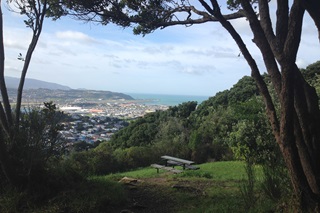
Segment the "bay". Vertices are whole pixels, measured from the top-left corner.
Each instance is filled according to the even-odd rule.
[[[184,95],[175,95],[157,94],[153,94],[133,93],[125,93],[132,97],[136,100],[147,105],[158,105],[171,106],[175,106],[185,102],[191,101],[195,101],[199,104],[208,99],[210,97],[208,96],[204,96]]]

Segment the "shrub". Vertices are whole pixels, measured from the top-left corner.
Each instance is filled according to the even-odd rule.
[[[264,165],[262,166],[263,170],[263,177],[261,185],[261,187],[264,193],[271,199],[275,201],[277,201],[283,197],[289,194],[290,186],[287,184],[290,183],[288,175],[286,170],[284,166],[280,165],[274,165],[272,166]]]
[[[247,209],[252,208],[255,204],[257,200],[257,198],[255,194],[255,187],[256,179],[255,174],[253,161],[247,160],[246,162],[245,169],[247,177],[247,178],[242,180],[240,187],[241,194],[244,201],[245,205]]]

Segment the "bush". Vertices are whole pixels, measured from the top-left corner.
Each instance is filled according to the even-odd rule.
[[[48,205],[41,207],[39,212],[45,211],[48,209],[52,209],[57,210],[54,212],[67,212],[71,213],[86,212],[90,213],[99,212],[106,212],[111,211],[115,208],[122,205],[125,201],[126,195],[124,190],[122,186],[118,183],[113,182],[105,180],[92,179],[77,185],[71,190],[64,191],[56,197],[48,202]]]
[[[264,193],[271,199],[275,201],[277,201],[283,197],[289,194],[290,186],[287,184],[290,183],[288,175],[286,170],[284,166],[280,165],[272,165],[274,166],[263,165],[263,173],[264,175],[262,180],[261,187]]]
[[[157,153],[157,149],[156,149],[152,147],[129,147],[131,148],[123,149],[124,150],[120,149],[115,150],[114,155],[115,158],[121,170],[126,170],[134,168],[149,166],[151,164],[157,161],[158,161],[160,155],[158,154]]]
[[[48,205],[48,201],[54,199],[61,194],[65,192],[71,191],[75,189],[80,185],[86,183],[86,179],[82,175],[76,171],[68,164],[64,161],[58,161],[58,159],[53,159],[47,166],[48,170],[38,173],[39,177],[30,177],[33,179],[29,181],[29,187],[25,190],[19,190],[9,187],[2,190],[0,196],[0,212],[34,212],[34,209],[37,209],[42,206]],[[51,212],[57,212],[56,210]]]
[[[240,186],[240,190],[246,207],[247,209],[252,208],[255,204],[257,200],[257,198],[255,195],[255,188],[256,178],[254,169],[254,165],[252,161],[248,160],[246,162],[245,169],[247,177],[246,179],[243,179],[243,181]]]

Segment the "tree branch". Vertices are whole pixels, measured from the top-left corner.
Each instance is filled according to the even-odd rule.
[[[290,13],[288,29],[289,29],[285,43],[284,48],[284,54],[286,58],[287,62],[288,61],[296,62],[296,57],[300,43],[301,38],[302,26],[303,18],[305,9],[302,5],[300,0],[295,0],[291,8],[291,12]]]
[[[318,34],[319,40],[320,42],[320,18],[319,14],[320,8],[320,1],[318,0],[302,0],[302,3],[304,7],[307,11],[311,17],[313,19],[318,30]]]
[[[4,107],[4,111],[2,110],[5,114],[5,116],[2,115],[0,118],[2,123],[7,127],[12,126],[13,121],[11,108],[10,104],[4,75],[5,63],[4,43],[3,32],[3,22],[2,7],[0,4],[0,32],[1,30],[0,37],[0,86],[1,94],[3,102]],[[3,110],[2,106],[1,107]]]
[[[164,28],[169,26],[180,25],[185,25],[200,24],[208,22],[216,22],[220,21],[216,18],[212,16],[203,16],[203,18],[195,19],[189,19],[181,21],[176,21],[162,22],[158,24],[158,27],[160,27]],[[239,11],[234,13],[222,16],[227,20],[231,20],[241,18],[245,17],[244,16],[242,11]]]
[[[15,124],[18,126],[20,118],[23,89],[26,76],[29,65],[31,61],[32,55],[34,51],[41,33],[45,16],[47,7],[47,0],[46,0],[42,3],[43,5],[42,9],[40,6],[39,16],[36,16],[36,25],[34,28],[32,39],[28,48],[28,50],[25,59],[24,64],[21,75],[19,84],[17,98],[17,102],[15,111],[16,117]],[[33,8],[36,9],[36,7]]]
[[[275,88],[276,93],[280,96],[282,82],[281,84],[281,75],[277,64],[275,58],[274,54],[270,46],[262,28],[256,14],[248,0],[240,0],[242,7],[244,10],[246,17],[248,18],[251,29],[254,35],[254,39],[253,40],[260,50],[262,54],[267,70],[271,77],[271,80]]]
[[[270,121],[272,125],[273,132],[278,143],[280,142],[280,132],[279,123],[274,105],[266,84],[263,79],[260,73],[257,65],[243,41],[240,35],[236,31],[232,25],[222,15],[217,0],[211,0],[213,6],[212,10],[207,3],[202,0],[199,0],[202,5],[211,13],[217,18],[222,25],[230,34],[236,42],[241,51],[249,65],[251,69],[251,74],[256,82],[260,92],[262,95],[265,104],[267,108],[267,114]]]
[[[277,17],[276,26],[276,32],[277,45],[280,53],[281,52],[282,52],[284,47],[285,41],[287,37],[288,31],[288,20],[289,10],[288,1],[281,0],[277,0],[277,5],[278,5],[276,13]]]
[[[276,42],[276,38],[274,33],[273,30],[271,21],[270,16],[269,5],[269,1],[267,0],[259,0],[259,10],[260,22],[261,26],[264,31],[266,37],[274,53],[278,55],[281,51],[279,51],[278,46]]]

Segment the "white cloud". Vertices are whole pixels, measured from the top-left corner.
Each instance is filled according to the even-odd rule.
[[[56,34],[55,34],[58,39],[73,41],[89,43],[97,43],[97,40],[81,32],[71,31],[62,31],[64,32],[58,31],[60,32],[56,32]]]
[[[240,52],[232,38],[219,23],[209,23],[190,27],[180,26],[165,28],[144,37],[134,36],[130,30],[123,30],[113,26],[89,26],[65,19],[61,24],[46,19],[46,24],[33,58],[28,73],[28,77],[67,85],[74,88],[101,89],[115,91],[160,93],[212,95],[219,91],[229,88],[244,75],[250,75],[250,69],[242,55],[238,56]],[[6,65],[6,74],[16,76],[21,69],[22,63],[16,59],[19,52],[24,54],[29,44],[31,32],[22,23],[19,28],[14,28],[9,24],[5,25]],[[309,32],[302,37],[302,42],[297,61],[298,66],[304,66],[319,60],[320,45],[317,39],[317,35],[313,29],[314,26],[312,22],[309,26],[305,24],[303,29]],[[252,34],[249,29],[247,20],[242,19],[232,22],[243,38],[248,48],[257,62],[262,72],[265,71],[261,55],[251,40]]]

